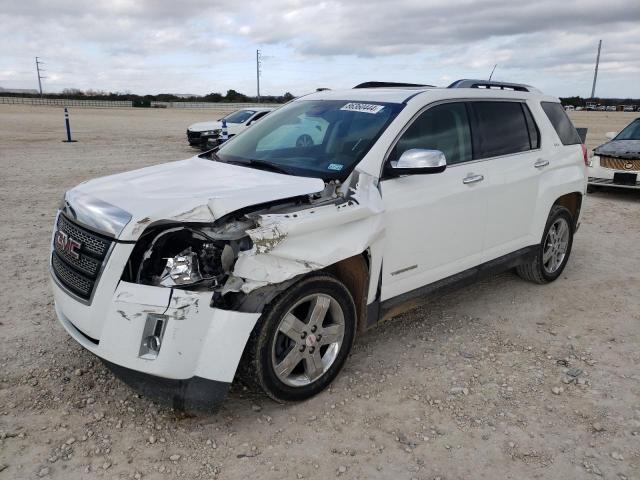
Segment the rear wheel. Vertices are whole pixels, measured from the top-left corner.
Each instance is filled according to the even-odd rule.
[[[326,274],[315,274],[294,285],[268,307],[253,332],[246,347],[242,364],[241,379],[258,386],[277,401],[299,401],[310,397],[327,387],[340,371],[350,351],[355,335],[356,316],[354,302],[347,288],[333,276]]]
[[[555,205],[550,212],[538,253],[531,261],[516,268],[517,272],[521,278],[540,284],[548,283],[558,278],[564,269],[569,258],[572,246],[574,221],[572,216],[567,208]]]

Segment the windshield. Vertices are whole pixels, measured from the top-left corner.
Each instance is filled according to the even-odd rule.
[[[240,124],[245,122],[257,112],[254,110],[239,110],[228,115],[222,118],[228,123],[233,123]]]
[[[293,102],[271,113],[253,127],[220,148],[217,155],[221,161],[269,165],[278,170],[294,175],[318,177],[325,179],[345,178],[356,164],[361,160],[384,130],[402,108],[402,104],[317,100],[306,100]]]
[[[640,140],[640,119],[637,119],[626,127],[616,136],[614,140]]]

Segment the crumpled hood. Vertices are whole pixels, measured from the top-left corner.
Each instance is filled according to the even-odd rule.
[[[118,212],[130,214],[131,218],[115,235],[122,240],[137,240],[144,229],[151,223],[163,220],[170,220],[186,222],[211,222],[229,213],[248,206],[322,191],[325,186],[323,179],[287,175],[193,157],[187,160],[168,163],[87,181],[69,191],[66,197],[71,210],[85,217],[95,215],[109,216]]]
[[[195,123],[189,126],[188,130],[196,132],[199,132],[211,130],[221,129],[222,125],[220,121],[209,121],[207,122],[201,122]]]
[[[613,140],[598,147],[593,151],[597,155],[601,155],[632,159],[635,158],[640,158],[640,140]]]

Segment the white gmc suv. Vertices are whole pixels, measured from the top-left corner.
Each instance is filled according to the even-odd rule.
[[[89,181],[66,192],[56,220],[50,263],[57,316],[68,333],[131,385],[178,408],[197,409],[219,405],[234,378],[255,384],[277,401],[299,401],[320,392],[339,374],[357,334],[441,291],[511,267],[522,277],[540,284],[557,280],[568,260],[587,184],[585,149],[558,100],[525,85],[463,80],[444,88],[375,83],[341,91],[324,91],[293,100],[217,149],[192,158]]]

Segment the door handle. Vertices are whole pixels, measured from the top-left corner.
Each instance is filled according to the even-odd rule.
[[[470,184],[482,181],[484,180],[484,176],[482,175],[477,175],[471,174],[463,179],[463,184]]]
[[[539,159],[534,163],[534,167],[540,169],[538,168],[543,168],[549,165],[549,160]]]

